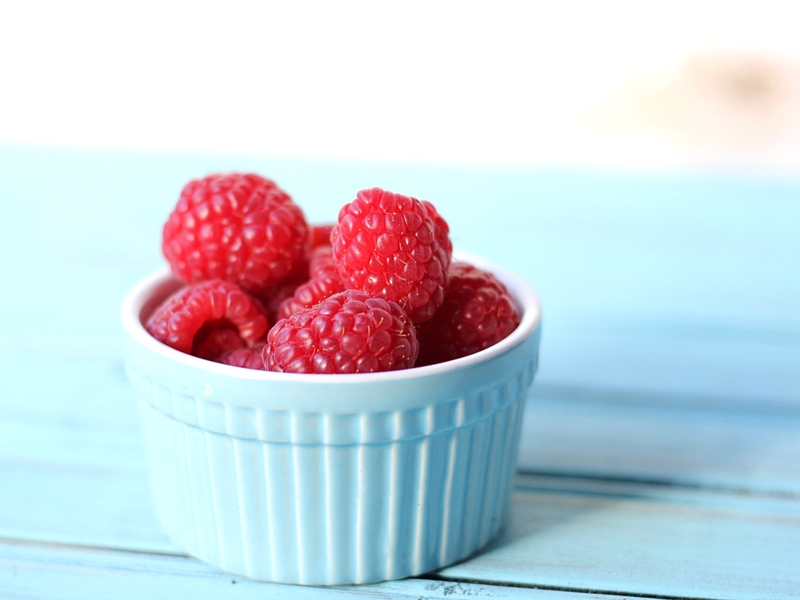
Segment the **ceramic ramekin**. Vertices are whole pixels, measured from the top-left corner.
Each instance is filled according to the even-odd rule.
[[[122,310],[128,374],[139,400],[154,503],[162,525],[174,542],[192,555],[232,573],[275,582],[324,585],[374,582],[421,574],[465,558],[487,543],[502,527],[509,504],[525,396],[536,370],[540,331],[540,306],[532,289],[517,278],[500,273],[524,313],[519,327],[501,343],[474,355],[438,365],[388,373],[349,375],[302,375],[253,371],[210,362],[175,351],[152,338],[141,325],[158,303],[181,285],[165,270],[145,279],[127,295]]]

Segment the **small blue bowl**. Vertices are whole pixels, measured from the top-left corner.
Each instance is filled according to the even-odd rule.
[[[174,542],[192,555],[231,573],[273,582],[324,585],[376,582],[421,574],[461,560],[485,545],[503,525],[509,505],[525,397],[536,370],[540,333],[540,306],[534,291],[521,280],[490,267],[508,287],[523,313],[520,325],[507,339],[477,354],[436,365],[386,373],[343,375],[304,375],[253,371],[210,362],[174,350],[151,338],[142,325],[154,308],[182,284],[165,270],[145,279],[128,294],[122,308],[128,374],[139,400],[153,496],[159,520]]]

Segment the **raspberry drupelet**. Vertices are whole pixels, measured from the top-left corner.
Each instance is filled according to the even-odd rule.
[[[470,355],[493,345],[506,337],[519,325],[520,315],[512,297],[505,286],[493,274],[464,262],[453,262],[450,267],[444,302],[432,319],[418,326],[420,352],[416,366],[434,364]]]
[[[381,372],[410,368],[414,365],[419,349],[414,325],[398,304],[378,298],[373,298],[360,291],[346,290],[330,297],[313,307],[302,310],[279,322],[270,330],[263,354],[265,368],[269,371],[300,373],[320,373],[324,374]]]
[[[233,173],[212,175],[187,183],[163,229],[162,250],[174,273],[189,283],[210,279],[221,279],[235,283],[247,291],[259,292],[279,284],[302,267],[309,243],[309,229],[301,209],[273,182],[257,175]]]
[[[331,235],[334,257],[346,288],[364,291],[370,295],[398,303],[417,324],[428,320],[442,303],[452,249],[446,223],[429,203],[376,188],[358,192],[356,199],[342,208]]]

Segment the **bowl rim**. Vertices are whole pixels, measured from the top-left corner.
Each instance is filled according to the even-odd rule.
[[[313,374],[281,373],[241,368],[206,360],[175,350],[152,337],[143,325],[144,311],[154,294],[160,289],[171,284],[178,286],[182,283],[166,265],[142,279],[126,294],[121,307],[121,319],[124,330],[134,341],[147,350],[168,360],[180,363],[188,367],[240,380],[253,380],[289,382],[318,385],[334,386],[384,382],[389,383],[421,378],[453,371],[464,370],[489,361],[510,351],[521,344],[538,330],[541,324],[541,307],[539,299],[532,287],[519,277],[480,258],[466,254],[454,254],[453,262],[464,261],[491,272],[506,285],[522,313],[520,323],[511,334],[493,346],[467,356],[436,364],[386,372],[346,374]]]

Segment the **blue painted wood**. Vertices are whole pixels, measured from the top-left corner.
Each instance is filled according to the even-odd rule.
[[[572,387],[564,388],[535,384],[525,410],[518,467],[528,471],[586,477],[655,481],[682,486],[752,491],[767,494],[796,494],[800,499],[800,416],[797,403],[739,402],[718,397],[655,395]]]
[[[513,582],[537,586],[555,586],[560,589],[607,591],[617,593],[682,598],[788,599],[800,597],[800,505],[795,499],[783,500],[742,497],[712,497],[707,494],[666,491],[650,492],[639,486],[622,490],[584,490],[583,494],[546,491],[517,492],[505,536],[498,540],[496,547],[463,564],[441,570],[442,577],[475,581]]]
[[[63,546],[30,544],[0,540],[0,597],[8,599],[55,598],[62,600],[150,599],[203,598],[257,599],[270,598],[293,600],[348,599],[420,600],[424,599],[473,600],[516,600],[524,598],[535,600],[618,600],[618,596],[571,593],[480,584],[412,579],[373,585],[332,588],[303,587],[257,582],[230,575],[188,557],[147,554]]]

